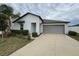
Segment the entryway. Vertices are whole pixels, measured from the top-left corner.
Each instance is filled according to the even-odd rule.
[[[36,32],[36,23],[31,23],[31,32]]]

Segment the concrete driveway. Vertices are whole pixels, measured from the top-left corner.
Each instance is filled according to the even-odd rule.
[[[73,39],[66,35],[62,34],[43,34],[41,35],[33,41],[27,45],[17,51],[10,55],[11,56],[61,56],[59,55],[63,56],[67,56],[71,55],[72,57],[72,55],[75,56],[75,55],[78,56],[79,56],[79,42]]]

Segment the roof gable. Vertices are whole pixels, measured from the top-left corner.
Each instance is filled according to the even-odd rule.
[[[38,15],[30,13],[29,11],[28,13],[27,13],[15,20],[12,22],[14,23],[21,19],[29,14],[33,15],[37,17],[43,22],[42,18]]]

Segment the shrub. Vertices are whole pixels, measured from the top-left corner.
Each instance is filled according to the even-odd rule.
[[[27,30],[12,30],[10,31],[14,34],[19,34],[28,35],[29,33],[29,31]]]
[[[21,34],[21,31],[19,30],[12,30],[10,31],[14,34]]]
[[[23,35],[29,35],[29,31],[28,30],[24,30],[22,31]]]
[[[69,31],[68,34],[74,36],[78,35],[77,34],[77,32],[73,31]]]
[[[32,37],[38,37],[38,34],[35,32],[33,32],[32,35]]]
[[[11,33],[11,36],[18,36],[14,33]]]

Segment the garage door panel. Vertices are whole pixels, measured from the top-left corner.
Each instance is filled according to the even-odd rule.
[[[44,25],[43,32],[46,33],[52,33],[59,34],[63,34],[64,32],[64,26],[62,25]]]

